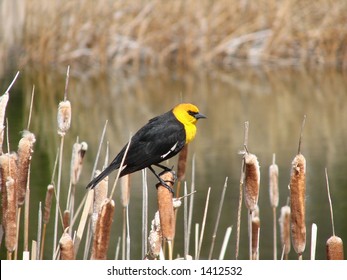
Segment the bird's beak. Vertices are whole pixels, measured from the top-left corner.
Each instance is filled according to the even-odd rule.
[[[197,119],[204,118],[208,118],[206,116],[200,113],[197,113],[193,116]]]

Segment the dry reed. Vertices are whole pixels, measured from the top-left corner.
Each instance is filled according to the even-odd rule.
[[[288,255],[291,249],[291,244],[290,233],[291,231],[290,226],[291,216],[290,218],[291,212],[290,207],[286,205],[281,208],[281,214],[279,220],[280,228],[281,244],[281,248],[283,248],[284,256],[285,259],[288,259]]]
[[[17,183],[18,193],[17,198],[19,207],[24,204],[26,191],[27,187],[29,166],[30,164],[33,151],[33,146],[36,141],[34,134],[28,131],[24,131],[21,140],[19,141],[17,154],[18,154],[17,166],[18,170],[17,173]]]
[[[92,250],[91,259],[98,260],[105,260],[107,257],[107,251],[109,244],[111,227],[113,220],[113,216],[115,208],[115,204],[113,200],[106,199],[101,207],[101,209],[96,226],[93,243]]]
[[[83,160],[86,152],[88,148],[88,146],[86,142],[82,142],[80,143],[76,142],[73,146],[71,162],[70,169],[70,173],[71,183],[72,185],[76,185],[79,180],[82,170],[83,164]]]
[[[109,67],[120,68],[132,66],[139,70],[141,65],[152,66],[164,66],[173,65],[196,68],[206,65],[233,66],[246,63],[261,65],[267,63],[282,65],[313,64],[346,67],[346,55],[345,40],[346,36],[345,21],[346,2],[342,0],[332,2],[327,0],[293,2],[288,0],[268,1],[265,9],[263,1],[203,1],[193,0],[187,5],[179,1],[138,1],[116,2],[103,0],[97,5],[91,5],[89,0],[74,6],[67,0],[43,6],[41,1],[36,0],[29,3],[15,14],[9,12],[7,16],[16,17],[16,26],[11,26],[11,21],[6,21],[4,25],[8,41],[13,42],[13,34],[23,34],[15,39],[14,44],[23,48],[20,59],[34,64],[53,65],[69,62],[79,67],[81,73],[96,73]],[[13,50],[3,45],[4,56],[10,58]],[[18,32],[19,25],[24,32]]]
[[[305,212],[305,204],[306,182],[306,162],[305,158],[302,154],[298,154],[294,159],[292,163],[291,175],[290,182],[290,197],[291,219],[291,230],[293,247],[300,259],[302,256],[303,251],[304,253],[306,242],[306,235]]]
[[[71,236],[66,232],[65,231],[59,241],[60,253],[60,259],[63,260],[73,260],[75,259],[74,252],[74,245]]]

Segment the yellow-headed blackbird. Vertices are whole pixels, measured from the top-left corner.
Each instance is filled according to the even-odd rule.
[[[131,138],[127,153],[120,173],[120,177],[148,167],[154,174],[161,183],[171,191],[171,188],[164,182],[160,178],[155,172],[151,165],[157,166],[167,171],[171,169],[159,164],[163,161],[175,156],[184,146],[194,139],[196,132],[196,123],[198,119],[207,117],[201,114],[196,106],[192,104],[179,104],[169,111],[159,116],[150,119],[148,123],[135,133],[135,135]],[[110,165],[106,168],[86,186],[93,188],[105,177],[111,172],[119,168],[128,145],[127,143],[110,164]]]

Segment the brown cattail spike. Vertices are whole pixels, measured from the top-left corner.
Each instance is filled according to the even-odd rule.
[[[175,232],[174,221],[175,223],[174,217],[173,198],[173,194],[164,186],[159,183],[157,185],[157,191],[158,207],[159,211],[160,221],[162,232],[162,237],[166,240],[173,240]],[[172,188],[175,177],[172,172],[165,171],[159,176],[168,186]]]
[[[17,153],[13,153],[9,154],[8,153],[0,155],[0,184],[2,196],[2,223],[6,228],[5,214],[7,210],[7,208],[9,204],[7,200],[7,191],[6,184],[8,177],[11,177],[14,181],[14,190],[18,191],[17,190],[16,184],[17,172]],[[16,203],[17,205],[17,200]]]
[[[327,240],[326,245],[326,249],[327,259],[330,260],[344,260],[344,253],[343,246],[343,242],[341,238],[335,235],[333,235]]]
[[[18,169],[17,182],[18,194],[17,198],[19,206],[23,205],[25,200],[25,196],[27,185],[29,168],[29,164],[30,164],[33,151],[33,146],[36,141],[34,134],[28,131],[24,131],[21,139],[18,146],[18,156],[17,165]]]
[[[244,192],[245,202],[246,206],[249,211],[254,211],[256,208],[258,201],[259,189],[260,177],[259,164],[257,158],[254,154],[247,153],[244,155],[245,167],[245,173]]]
[[[70,212],[69,210],[65,210],[63,214],[63,229],[66,230],[70,225]]]
[[[101,208],[97,222],[94,237],[92,252],[91,259],[95,259],[105,260],[107,256],[107,251],[109,243],[110,237],[111,226],[113,221],[113,215],[115,207],[114,201],[108,199],[104,201],[104,202]]]
[[[280,226],[281,246],[282,244],[281,248],[284,248],[284,255],[287,260],[291,247],[290,234],[290,207],[286,205],[281,208],[281,214],[279,220]]]
[[[50,214],[52,202],[54,191],[54,187],[51,183],[50,185],[48,185],[46,193],[44,209],[43,222],[44,224],[48,224],[50,218]]]
[[[58,108],[57,120],[58,126],[58,134],[63,137],[70,127],[71,121],[71,105],[70,101],[66,100],[60,102]]]
[[[63,260],[73,260],[75,259],[74,252],[74,245],[71,236],[66,232],[64,232],[59,242],[60,250],[60,259]]]
[[[292,163],[291,175],[290,182],[290,197],[291,219],[291,224],[292,240],[294,249],[299,256],[300,257],[305,250],[306,240],[305,210],[305,204],[306,182],[306,162],[305,158],[302,154],[298,154],[294,159]]]
[[[10,177],[8,177],[6,181],[7,204],[7,208],[5,214],[4,212],[5,220],[5,242],[6,248],[8,252],[12,252],[16,249],[17,245],[17,239],[16,235],[17,231],[17,204],[15,180]]]

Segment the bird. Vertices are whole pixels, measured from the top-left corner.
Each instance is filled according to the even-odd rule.
[[[201,113],[196,105],[189,103],[180,103],[167,112],[151,119],[131,137],[129,141],[120,151],[108,166],[97,176],[89,182],[86,188],[93,189],[96,185],[113,171],[121,168],[120,175],[120,177],[147,168],[152,172],[162,185],[173,193],[172,188],[162,180],[152,167],[153,165],[163,169],[165,172],[173,170],[161,164],[160,163],[178,154],[186,144],[190,143],[195,137],[197,129],[196,124],[199,119],[207,118]],[[121,164],[125,154],[124,161],[122,167]]]

